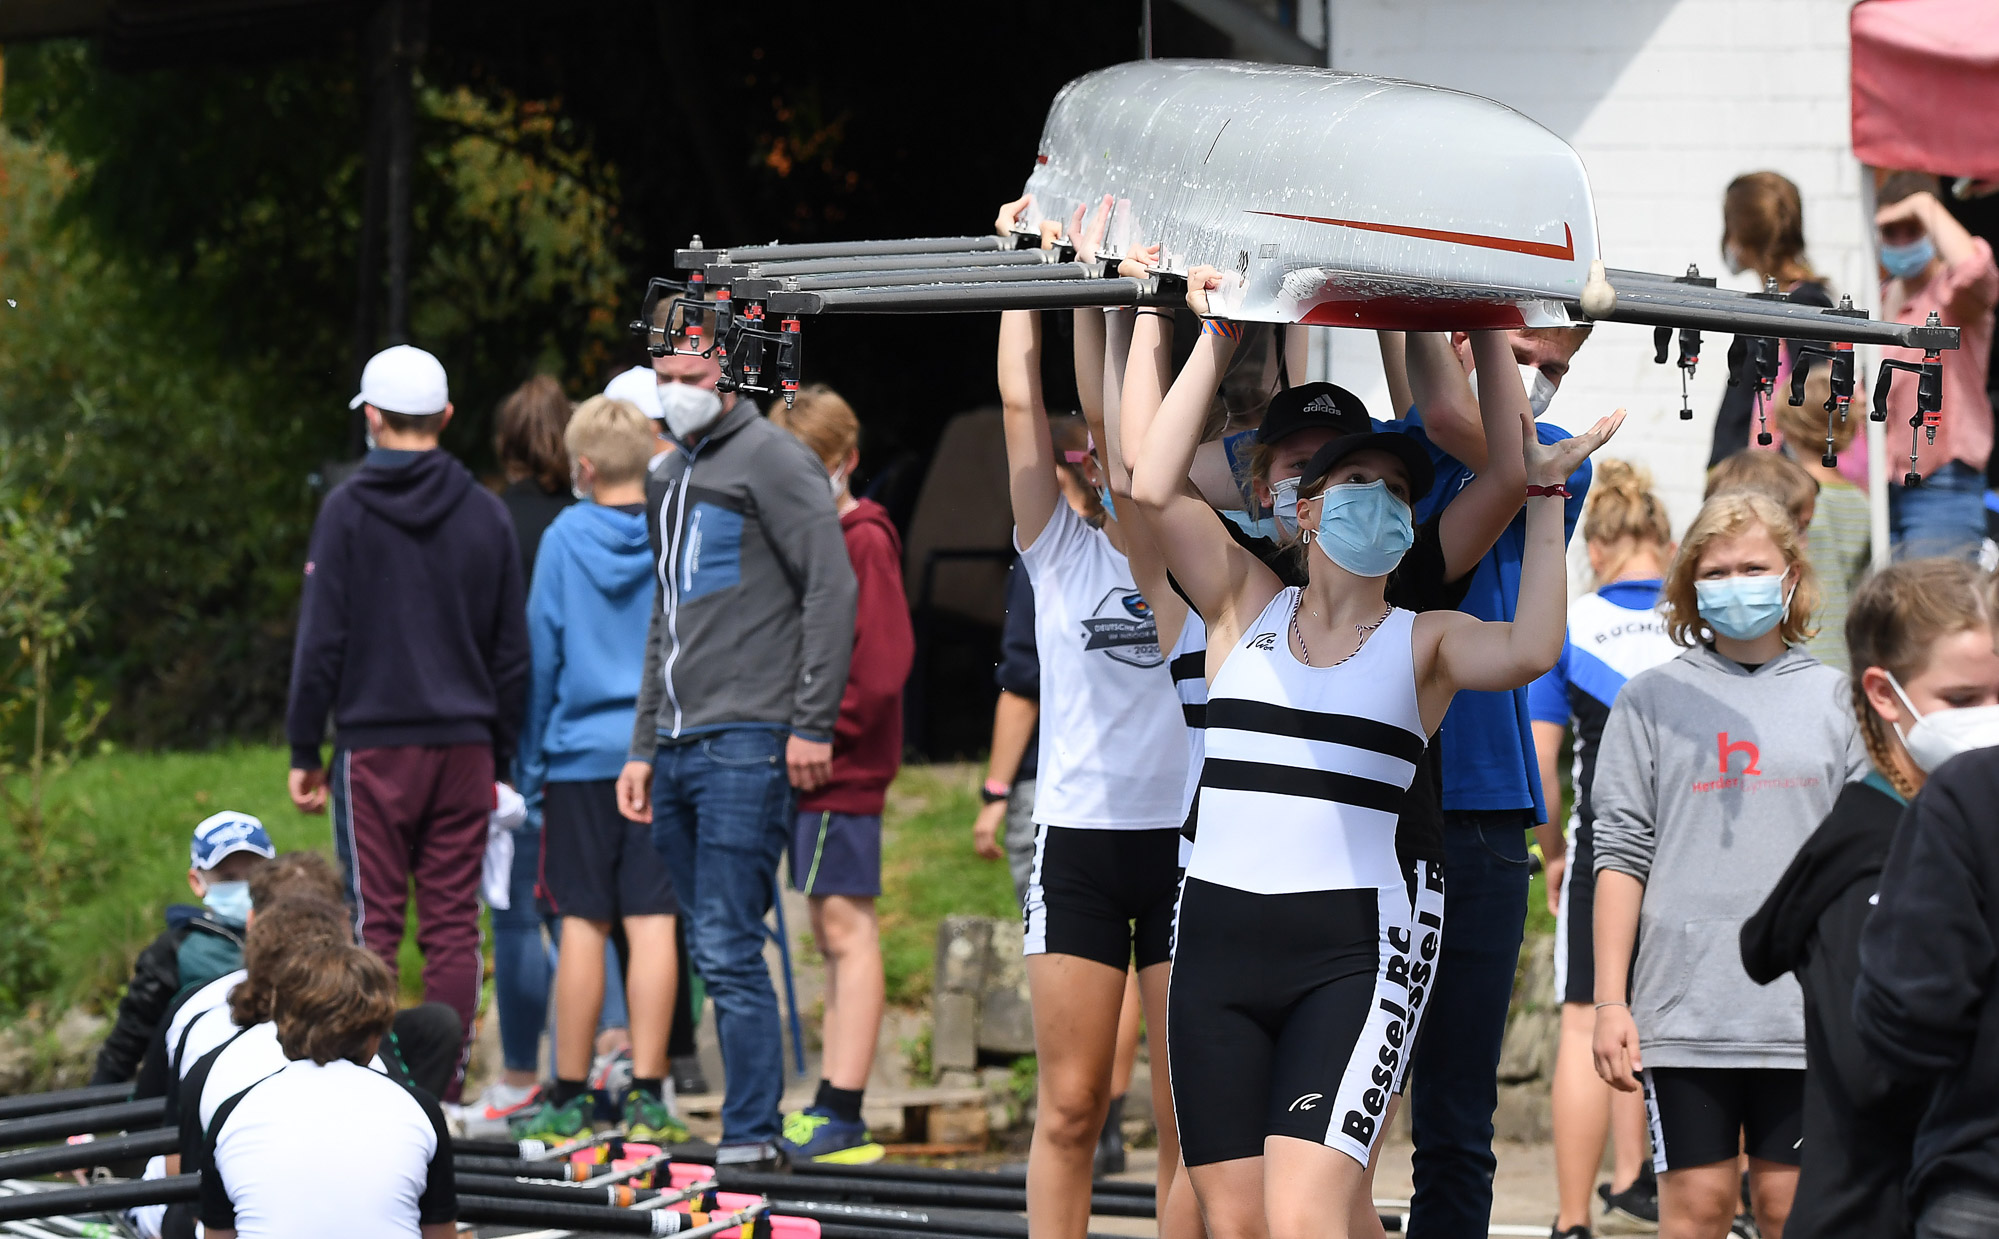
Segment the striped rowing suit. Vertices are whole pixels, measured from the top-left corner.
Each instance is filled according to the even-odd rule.
[[[1395,608],[1353,656],[1335,667],[1309,667],[1294,655],[1288,638],[1299,590],[1280,591],[1232,650],[1210,686],[1198,810],[1200,823],[1182,899],[1169,1009],[1169,1058],[1186,1164],[1200,1165],[1260,1155],[1269,1134],[1317,1141],[1366,1163],[1390,1096],[1400,1084],[1441,941],[1443,886],[1437,865],[1396,857],[1396,820],[1426,741],[1418,710],[1411,639],[1415,613]]]
[[[1196,802],[1205,749],[1205,715],[1208,693],[1206,674],[1207,632],[1203,618],[1189,605],[1185,621],[1169,656],[1168,667],[1186,727],[1189,758],[1182,805],[1182,842],[1180,846],[1180,863],[1183,868],[1188,862],[1196,832]]]

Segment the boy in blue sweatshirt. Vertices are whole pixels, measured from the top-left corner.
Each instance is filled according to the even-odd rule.
[[[543,825],[539,895],[560,921],[560,950],[556,978],[556,1079],[552,1090],[511,1124],[517,1137],[562,1142],[587,1130],[596,1102],[586,1084],[605,985],[605,945],[614,920],[622,923],[629,946],[626,989],[634,1080],[620,1103],[627,1137],[661,1144],[688,1138],[663,1093],[676,982],[675,893],[664,862],[651,845],[648,827],[620,815],[615,788],[632,728],[653,596],[652,568],[644,507],[644,479],[656,440],[650,420],[632,403],[598,396],[577,407],[564,434],[579,502],[556,517],[541,540],[527,606],[532,668],[515,784]]]

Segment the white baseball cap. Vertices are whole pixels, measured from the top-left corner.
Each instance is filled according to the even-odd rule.
[[[610,399],[622,400],[632,403],[649,418],[662,421],[666,414],[659,396],[657,376],[651,367],[642,365],[633,367],[615,376],[607,386],[603,394]]]
[[[363,372],[360,391],[350,402],[350,409],[369,404],[380,410],[411,416],[427,416],[443,412],[449,403],[446,372],[438,359],[427,351],[408,345],[397,345],[380,351],[368,361]]]

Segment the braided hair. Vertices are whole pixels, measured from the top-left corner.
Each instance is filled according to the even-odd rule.
[[[1938,639],[1989,625],[1992,615],[1981,574],[1973,565],[1954,559],[1932,558],[1900,562],[1870,575],[1854,593],[1844,630],[1854,673],[1850,681],[1851,701],[1871,762],[1904,798],[1913,798],[1923,781],[1908,774],[1908,763],[1895,760],[1900,744],[1889,740],[1890,726],[1869,701],[1862,682],[1865,670],[1879,666],[1904,684],[1925,670]]]

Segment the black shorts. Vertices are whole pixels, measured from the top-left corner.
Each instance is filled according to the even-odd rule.
[[[1071,954],[1122,970],[1135,964],[1140,969],[1168,961],[1171,955],[1174,912],[1180,879],[1178,829],[1072,829],[1037,824],[1033,866],[1024,907],[1024,954]]]
[[[1589,823],[1577,821],[1569,839],[1558,908],[1554,960],[1556,999],[1562,1003],[1594,1003],[1593,913],[1595,885],[1593,865],[1593,829]]]
[[[1377,1139],[1390,1097],[1401,1088],[1432,985],[1441,942],[1444,896],[1441,866],[1410,860],[1403,886],[1260,895],[1189,878],[1185,883],[1168,1008],[1167,1037],[1174,1102],[1186,1165],[1195,1166],[1263,1155],[1267,1136],[1288,1136],[1337,1148],[1365,1167]]]
[[[544,786],[544,824],[537,891],[549,914],[603,922],[644,915],[676,915],[679,910],[670,874],[651,842],[651,825],[628,820],[618,811],[614,780],[549,783]]]
[[[1648,1068],[1642,1073],[1656,1172],[1734,1161],[1740,1148],[1752,1157],[1783,1165],[1799,1166],[1801,1157],[1804,1070],[1792,1069],[1718,1068]]]

